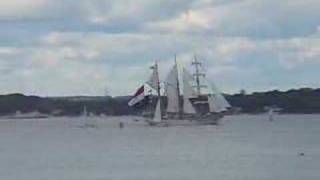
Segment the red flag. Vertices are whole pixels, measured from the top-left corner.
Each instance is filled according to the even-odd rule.
[[[145,96],[144,85],[142,86],[138,89],[134,95],[128,103],[129,106],[133,106],[143,100],[144,100]]]

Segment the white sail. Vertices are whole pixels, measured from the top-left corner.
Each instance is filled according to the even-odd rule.
[[[195,81],[195,80],[192,74],[188,72],[188,70],[184,68],[183,69],[183,74],[185,78],[186,79],[191,82],[191,81]]]
[[[195,109],[188,98],[184,97],[183,104],[183,112],[186,114],[196,114],[196,110]]]
[[[226,109],[231,107],[231,106],[227,100],[225,99],[221,93],[219,93],[218,95],[217,93],[217,98],[219,102],[219,105],[220,103],[222,107]]]
[[[197,95],[197,94],[193,87],[194,87],[194,82],[195,84],[193,76],[185,69],[183,69],[183,85],[184,97],[191,98],[196,97]]]
[[[216,94],[212,94],[208,96],[208,100],[210,112],[219,113],[227,110],[226,107],[225,107],[220,103],[219,99]]]
[[[219,113],[220,112],[218,107],[217,106],[215,102],[215,99],[213,95],[209,95],[211,96],[208,96],[208,100],[209,108],[210,112],[217,113]]]
[[[208,87],[207,90],[209,95],[208,100],[210,111],[211,112],[217,112],[217,113],[225,111],[232,106],[228,103],[228,102],[224,97],[221,92],[217,89],[215,85],[206,78],[203,79],[206,87]]]
[[[178,82],[178,72],[177,65],[174,65],[167,77],[166,80],[165,84],[165,88],[166,94],[168,99],[167,112],[172,113],[178,113],[179,111],[179,101]]]
[[[191,103],[189,99],[189,98],[196,97],[196,93],[191,84],[192,82],[193,84],[193,77],[188,73],[186,69],[183,69],[183,89],[184,93],[183,97],[183,112],[186,114],[196,114],[196,110],[195,109]]]
[[[161,102],[159,99],[156,106],[156,110],[154,115],[153,122],[157,122],[155,123],[161,122],[162,118],[161,111]]]
[[[231,107],[231,105],[229,103],[222,94],[216,87],[212,82],[211,86],[213,90],[213,91],[217,97],[217,99],[219,103],[219,105],[220,103],[222,107],[226,109]]]

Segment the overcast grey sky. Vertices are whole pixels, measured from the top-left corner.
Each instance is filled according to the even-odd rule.
[[[158,60],[163,73],[167,72],[175,53],[181,65],[187,65],[195,53],[204,62],[209,78],[215,82],[222,91],[230,93],[237,92],[241,89],[246,89],[250,91],[261,91],[273,89],[284,89],[304,87],[320,87],[320,0],[314,0],[131,0],[1,0],[0,8],[0,94],[19,93],[55,96],[68,95],[103,95],[107,85],[111,95],[122,95],[131,94],[137,86],[145,81],[150,72],[148,68],[154,60]]]

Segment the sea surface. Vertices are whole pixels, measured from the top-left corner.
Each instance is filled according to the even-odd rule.
[[[320,180],[320,115],[276,115],[273,122],[268,121],[267,115],[238,115],[225,117],[220,126],[170,127],[164,128],[148,127],[142,122],[134,122],[135,117],[71,118],[29,119],[0,119],[0,180],[7,180],[158,180],[286,180]],[[124,128],[119,128],[119,122],[124,122]]]

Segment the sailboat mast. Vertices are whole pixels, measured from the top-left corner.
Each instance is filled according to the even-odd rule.
[[[200,73],[200,67],[202,64],[198,61],[196,56],[194,56],[194,62],[192,62],[192,66],[193,64],[195,67],[196,72],[195,73],[194,75],[196,79],[196,87],[198,96],[201,95],[201,90],[200,77],[202,76],[206,76],[202,73]]]
[[[158,69],[158,63],[156,62],[154,67],[156,72],[156,77],[157,83],[156,81],[157,85],[157,93],[159,100],[160,102],[161,100],[161,94],[160,89],[161,91],[160,86],[159,72]]]
[[[177,77],[176,83],[177,81],[177,91],[178,99],[179,113],[179,117],[181,120],[183,112],[182,111],[182,106],[181,101],[182,103],[181,98],[180,86],[179,79],[179,75],[177,74],[177,75],[176,79]],[[175,65],[177,69],[177,73],[178,72],[178,67],[176,55],[175,53]]]
[[[160,80],[159,75],[158,64],[156,61],[155,66],[156,75],[157,83],[157,87],[158,101],[160,105],[160,119],[162,119],[161,106],[162,103],[161,98],[161,93]]]

